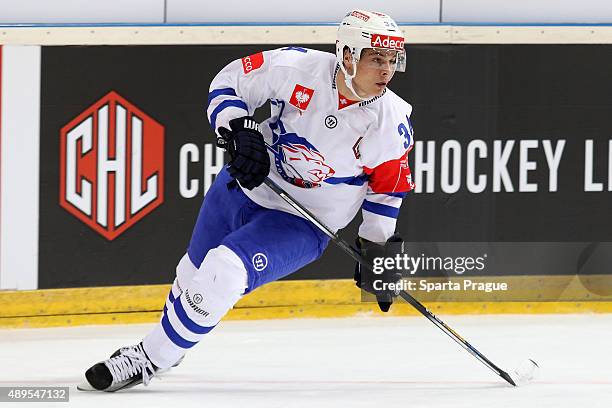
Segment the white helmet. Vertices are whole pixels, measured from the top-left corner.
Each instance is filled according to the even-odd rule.
[[[357,62],[360,58],[362,50],[366,48],[373,48],[385,50],[397,51],[396,66],[394,70],[404,72],[406,64],[403,33],[393,19],[386,14],[361,10],[353,10],[347,14],[340,24],[337,34],[336,47],[336,58],[345,76],[345,80],[348,87],[355,95],[359,97],[352,87],[352,80],[356,74],[357,66]],[[353,57],[353,74],[350,76],[343,64],[344,48],[348,47]]]

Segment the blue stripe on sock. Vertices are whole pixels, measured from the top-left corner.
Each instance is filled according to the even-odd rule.
[[[166,313],[165,313],[161,321],[162,326],[166,334],[171,341],[176,345],[181,348],[188,349],[192,347],[198,343],[196,342],[192,342],[188,341],[180,336],[175,330],[170,323]]]
[[[190,319],[183,307],[181,297],[177,298],[179,299],[174,304],[174,309],[177,316],[182,324],[190,331],[196,334],[205,334],[211,331],[215,326],[209,327],[201,326],[196,323]]]
[[[175,298],[172,292],[172,288],[169,293],[168,300],[169,298],[170,303],[174,303],[175,299]]]
[[[394,207],[382,204],[372,202],[365,200],[362,205],[362,209],[379,215],[388,217],[393,218],[397,218],[399,215],[399,208]]]

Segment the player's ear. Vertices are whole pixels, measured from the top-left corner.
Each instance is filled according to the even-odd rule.
[[[345,68],[349,74],[352,74],[353,62],[353,57],[349,47],[345,46],[343,50],[343,63]]]

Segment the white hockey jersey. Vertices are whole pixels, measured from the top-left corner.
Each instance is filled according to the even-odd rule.
[[[393,234],[402,199],[413,187],[407,156],[414,143],[410,118],[412,107],[389,89],[382,95],[367,101],[352,103],[341,96],[336,88],[336,78],[339,67],[333,54],[304,48],[289,47],[256,54],[231,62],[211,82],[207,111],[211,127],[218,133],[219,127],[229,128],[230,119],[253,114],[255,109],[270,101],[272,116],[261,124],[261,129],[268,147],[271,162],[270,177],[329,227],[335,231],[346,226],[362,208],[363,222],[359,229],[359,236],[372,241],[383,242]],[[264,207],[300,215],[264,184],[250,191],[243,189],[248,198]]]

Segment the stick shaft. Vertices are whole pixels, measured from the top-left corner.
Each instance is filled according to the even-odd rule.
[[[501,369],[487,358],[449,326],[431,312],[421,303],[406,291],[401,291],[400,296],[430,321],[457,343],[463,348],[479,360],[483,364],[512,385],[517,386],[511,378],[508,373]],[[297,211],[314,224],[348,255],[365,267],[372,271],[372,265],[362,257],[359,251],[347,243],[309,211],[304,207],[276,183],[267,177],[264,183]]]

